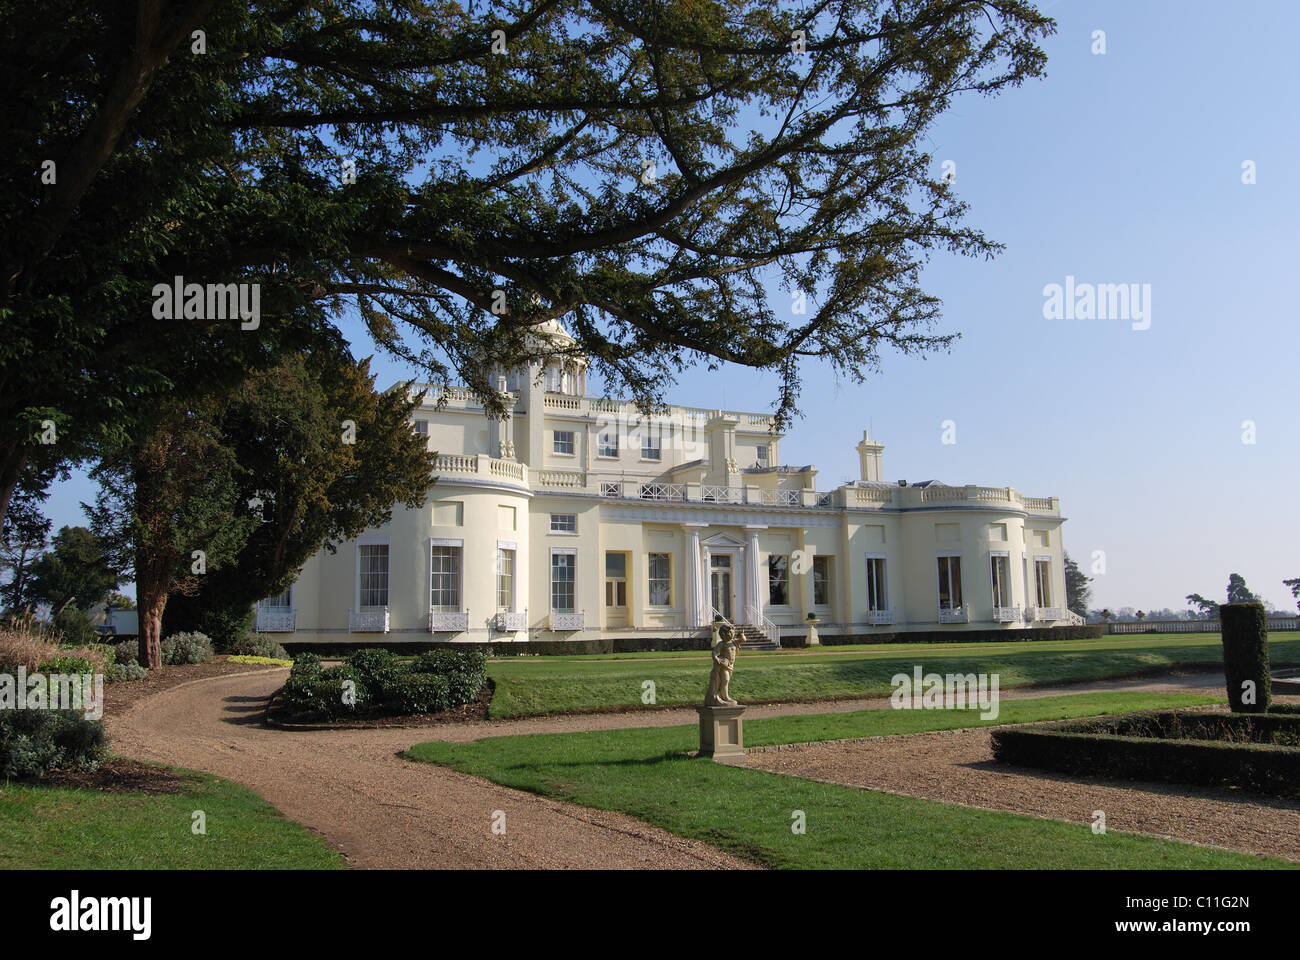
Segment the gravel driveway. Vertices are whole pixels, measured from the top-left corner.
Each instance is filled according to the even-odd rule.
[[[598,811],[513,790],[437,766],[405,761],[396,755],[415,743],[436,739],[466,741],[486,736],[677,725],[697,722],[693,708],[438,725],[423,728],[309,731],[271,730],[260,725],[268,698],[283,682],[287,671],[274,669],[193,681],[152,695],[105,716],[116,753],[208,772],[251,787],[286,815],[319,833],[358,868],[753,868],[750,864],[703,843],[685,839],[621,814]],[[893,781],[840,780],[883,789],[898,789],[900,780],[925,782],[927,769],[935,785],[914,795],[983,805],[980,783],[963,777],[961,762],[905,747],[892,762],[918,765],[916,771],[896,770]],[[1114,690],[1186,691],[1221,688],[1222,676],[1196,675],[1154,680],[1146,679],[1003,691],[1004,700]],[[888,708],[887,697],[860,700],[754,706],[746,717]],[[788,750],[751,756],[751,764],[803,776],[846,775],[805,763],[819,754]],[[1029,802],[1004,807],[1065,819],[1079,819],[1079,802],[1090,811],[1099,805],[1079,797],[1060,806],[1036,806]],[[506,834],[494,835],[490,829],[495,810],[505,812]],[[1282,819],[1295,845],[1300,820]],[[817,748],[842,758],[846,745]],[[1121,816],[1112,828],[1137,829]]]
[[[286,671],[276,670],[195,681],[144,699],[107,721],[114,750],[127,756],[205,771],[241,783],[261,795],[288,817],[321,834],[357,868],[447,868],[753,868],[748,864],[703,843],[683,839],[624,815],[593,810],[508,789],[437,766],[398,759],[397,752],[443,733],[444,728],[291,732],[268,729],[259,725],[268,697],[285,682]],[[490,832],[494,810],[505,812],[505,835]]]

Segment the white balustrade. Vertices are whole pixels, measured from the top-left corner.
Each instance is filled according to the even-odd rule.
[[[681,500],[685,498],[685,486],[680,484],[653,482],[640,484],[639,498],[645,500]]]
[[[743,502],[744,492],[743,487],[734,487],[719,485],[706,485],[701,486],[701,500],[707,502],[738,504]]]

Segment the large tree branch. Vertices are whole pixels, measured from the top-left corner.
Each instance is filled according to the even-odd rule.
[[[57,166],[57,180],[39,211],[31,250],[6,280],[10,290],[24,273],[30,275],[34,268],[49,255],[73,217],[76,208],[103,166],[114,153],[136,108],[149,90],[158,70],[165,62],[170,51],[199,25],[210,12],[214,0],[196,0],[177,4],[165,16],[161,0],[138,0],[134,41],[107,90],[94,117]]]

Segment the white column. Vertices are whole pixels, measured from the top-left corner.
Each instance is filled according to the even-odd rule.
[[[751,610],[756,614],[761,616],[763,608],[760,575],[760,566],[758,532],[757,528],[747,528],[748,538],[746,557],[748,567],[746,580],[747,584],[746,621],[749,620]]]
[[[701,592],[702,580],[700,566],[700,537],[698,527],[688,527],[687,552],[685,574],[685,607],[684,614],[686,626],[698,627],[703,625],[703,612]]]
[[[711,588],[712,584],[711,573],[712,568],[710,548],[706,545],[702,550],[701,604],[699,624],[708,625],[712,618],[712,593]]]

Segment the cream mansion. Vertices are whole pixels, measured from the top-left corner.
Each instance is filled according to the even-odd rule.
[[[783,466],[769,415],[675,406],[643,418],[632,404],[587,397],[585,363],[569,357],[498,375],[515,400],[510,418],[492,420],[469,391],[453,387],[427,396],[413,426],[439,454],[431,495],[419,511],[396,507],[391,523],[309,560],[291,591],[258,605],[258,628],[295,644],[561,640],[706,637],[709,623],[721,615],[759,643],[806,635],[810,613],[824,638],[938,630],[1009,629],[1081,623],[1066,607],[1059,500],[1024,496],[1013,488],[884,481],[881,444],[862,434],[859,481],[819,491],[814,466]],[[550,336],[568,339],[552,321]]]

